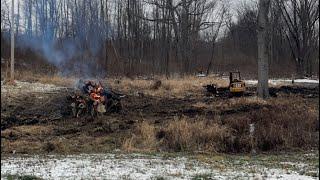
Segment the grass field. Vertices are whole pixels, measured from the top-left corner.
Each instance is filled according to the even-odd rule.
[[[109,88],[126,95],[122,100],[123,110],[118,113],[110,113],[94,118],[87,116],[76,118],[72,117],[66,96],[73,93],[78,78],[45,77],[29,80],[26,78],[16,82],[16,86],[1,85],[1,153],[7,157],[1,166],[8,169],[3,173],[9,175],[35,175],[41,177],[46,177],[46,171],[51,171],[48,166],[62,155],[76,156],[72,161],[89,163],[89,167],[96,162],[95,153],[102,154],[119,152],[126,153],[124,160],[133,153],[156,154],[156,158],[163,159],[161,153],[170,154],[170,158],[178,158],[182,152],[188,160],[181,162],[181,167],[186,168],[186,164],[191,163],[195,160],[206,164],[198,168],[209,170],[177,174],[180,179],[184,177],[197,179],[221,176],[220,166],[226,168],[228,173],[222,173],[222,179],[239,176],[244,177],[266,176],[270,178],[278,178],[274,174],[280,174],[284,179],[298,176],[304,178],[318,177],[319,172],[315,170],[319,165],[313,162],[318,161],[319,129],[319,88],[318,83],[308,83],[300,82],[296,84],[277,83],[271,85],[277,95],[265,100],[257,98],[254,93],[255,84],[248,84],[248,90],[253,92],[252,96],[231,98],[223,96],[217,96],[207,93],[203,86],[214,83],[221,87],[227,86],[228,80],[222,77],[191,77],[167,79],[162,77],[154,78],[115,78],[101,79],[101,82]],[[161,166],[162,160],[156,161],[152,160],[150,170],[150,177],[157,179],[172,177],[166,168],[171,167],[170,162],[164,161]],[[26,167],[24,172],[25,161],[38,161],[37,155],[46,155],[53,154],[51,159],[43,159],[44,164],[38,167]],[[311,150],[312,155],[311,162],[305,158],[300,158],[300,154],[309,154]],[[108,156],[97,157],[108,159],[106,161],[124,161],[122,158],[114,160]],[[164,174],[157,174],[151,170],[164,168]],[[252,136],[249,135],[250,124],[256,126]],[[16,171],[10,171],[9,164],[16,164]],[[142,162],[148,164],[153,157],[148,157]],[[124,179],[136,178],[122,173]],[[306,164],[307,172],[300,172],[305,169],[300,164]],[[252,150],[256,151],[257,155],[251,157]],[[28,158],[24,160],[23,154],[29,154]],[[29,174],[28,171],[35,171],[35,174]],[[275,157],[275,163],[269,167],[272,162]],[[238,169],[240,173],[231,173]],[[27,174],[15,174],[19,171]],[[123,167],[127,168],[125,160]],[[297,161],[291,162],[295,157]]]

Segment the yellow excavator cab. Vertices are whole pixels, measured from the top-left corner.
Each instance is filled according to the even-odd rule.
[[[241,80],[241,76],[239,71],[235,71],[237,72],[230,72],[229,77],[229,89],[231,94],[242,94],[244,93],[246,89],[244,81]]]

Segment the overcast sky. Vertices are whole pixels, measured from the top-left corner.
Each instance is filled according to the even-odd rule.
[[[257,0],[221,0],[223,1],[230,4],[230,8],[233,10],[238,9],[236,8],[240,6],[244,3],[254,4],[257,3]],[[21,3],[25,0],[18,0],[14,0],[15,4],[15,12],[17,9],[17,7],[18,1],[20,1]],[[1,2],[4,1],[6,1],[9,6],[10,9],[11,7],[12,0],[1,0]]]
[[[258,0],[217,0],[220,1],[226,5],[230,7],[229,8],[231,15],[233,15],[232,20],[235,21],[237,20],[235,15],[236,15],[238,9],[242,7],[244,4],[253,5],[253,6],[256,5]],[[7,7],[4,7],[4,1],[6,1],[6,3],[9,7],[9,11],[11,12],[11,8],[12,0],[1,0],[1,9],[7,9]],[[15,13],[17,13],[18,2],[19,4],[20,2],[20,9],[22,4],[24,0],[14,0],[15,4],[14,3],[15,9]],[[109,2],[113,2],[118,0],[109,0]],[[224,28],[223,26],[220,32],[221,33],[222,33]],[[112,11],[115,8],[111,8]],[[22,11],[22,9],[19,10]],[[20,13],[22,13],[21,11]],[[213,18],[215,18],[214,16]]]

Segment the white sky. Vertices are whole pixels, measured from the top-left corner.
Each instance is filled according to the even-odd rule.
[[[230,4],[230,9],[232,10],[236,10],[236,8],[240,6],[244,3],[253,4],[257,3],[258,0],[221,0],[223,1]],[[17,9],[19,1],[20,1],[21,5],[22,4],[24,0],[14,0],[15,12],[17,12]],[[6,1],[10,9],[11,12],[11,8],[12,0],[1,0],[1,6],[3,5],[3,1]]]
[[[229,5],[229,9],[232,16],[232,20],[235,21],[237,20],[235,15],[236,15],[238,9],[240,8],[245,4],[253,5],[254,6],[257,2],[259,0],[219,0],[223,3]],[[1,0],[1,9],[7,9],[6,7],[4,8],[3,6],[5,1],[9,8],[10,13],[12,11],[11,10],[12,0]],[[23,8],[21,6],[24,0],[14,0],[15,12],[16,15],[17,11],[19,2],[20,4],[20,8]],[[223,33],[225,27],[222,27],[222,28],[219,34],[222,35],[221,33]],[[21,9],[20,10],[20,15],[21,15],[23,10]],[[115,8],[111,7],[110,7],[112,11]],[[115,0],[114,0],[110,2],[117,1]],[[10,14],[10,18],[11,18],[11,14]],[[112,18],[111,20],[113,20]]]

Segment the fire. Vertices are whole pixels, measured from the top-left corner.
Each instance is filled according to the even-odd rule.
[[[90,92],[90,96],[93,100],[97,101],[100,101],[101,97],[102,96],[94,92],[92,92],[91,94]]]
[[[119,101],[121,96],[120,95],[110,91],[102,86],[101,82],[97,83],[93,81],[86,81],[84,82],[79,80],[79,83],[77,87],[81,90],[81,95],[76,94],[70,98],[69,99],[73,101],[71,104],[73,115],[78,118],[80,114],[85,111],[91,114],[91,116],[95,116],[96,113],[104,113],[110,110],[112,110],[111,108],[116,111],[119,111],[122,107]],[[84,83],[83,86],[78,86],[82,83]]]
[[[93,89],[89,92],[90,94],[90,98],[95,101],[100,102],[104,102],[105,100],[104,96],[102,95],[103,89],[102,85],[100,83],[98,84],[93,85]]]

